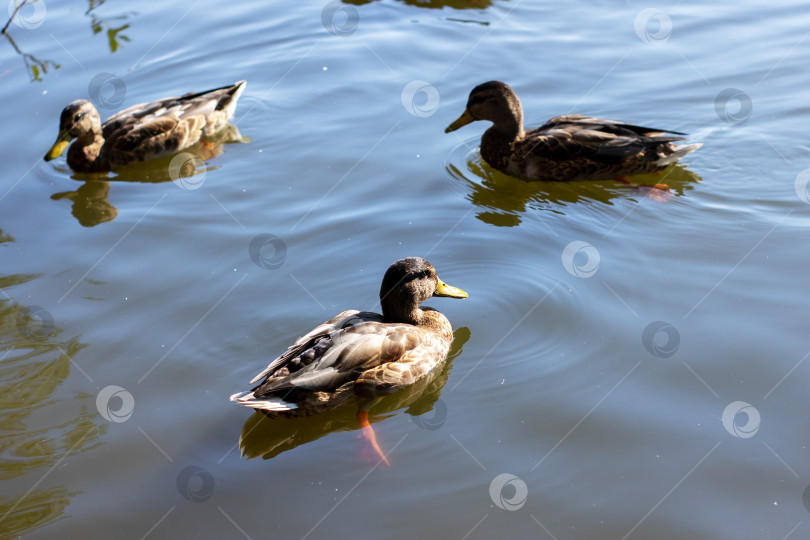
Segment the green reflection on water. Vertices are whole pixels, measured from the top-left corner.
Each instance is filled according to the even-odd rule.
[[[0,275],[0,349],[0,463],[0,481],[5,482],[4,495],[0,502],[0,529],[9,535],[23,534],[60,518],[74,493],[59,485],[49,485],[48,478],[57,466],[71,455],[90,450],[100,444],[98,440],[103,428],[93,421],[97,415],[93,397],[87,394],[76,394],[67,400],[57,395],[57,389],[70,375],[72,358],[86,346],[77,337],[64,339],[59,336],[64,332],[43,309],[23,305],[13,299],[7,291],[40,278],[37,274]],[[64,408],[78,404],[78,413],[65,417]],[[0,234],[5,242],[11,241],[7,235]]]
[[[270,459],[280,454],[321,438],[333,432],[357,430],[361,427],[357,418],[358,402],[346,404],[331,411],[307,417],[291,418],[271,418],[259,412],[252,414],[244,424],[239,442],[242,455],[249,459],[259,457]],[[415,417],[425,414],[433,409],[449,377],[453,360],[461,354],[464,345],[472,334],[466,326],[454,331],[454,340],[446,360],[429,374],[412,385],[382,398],[373,405],[369,412],[369,423],[376,423],[393,416],[400,409],[406,408],[405,412]],[[383,448],[384,453],[391,448]],[[442,420],[437,418],[434,422]]]
[[[477,154],[466,161],[466,169],[462,170],[450,162],[446,167],[446,172],[452,178],[461,182],[467,192],[466,197],[472,204],[480,209],[476,216],[479,220],[495,226],[506,227],[518,226],[527,212],[540,210],[564,213],[564,206],[589,201],[611,204],[614,199],[627,199],[649,197],[665,203],[668,198],[682,196],[703,179],[680,164],[675,164],[661,172],[631,177],[629,185],[616,181],[538,182],[531,182],[509,176],[493,169]],[[666,191],[653,189],[656,184],[665,184],[670,188]]]
[[[63,487],[57,486],[46,489],[35,490],[22,500],[18,497],[0,497],[0,520],[5,537],[11,538],[28,532],[63,518],[65,510],[70,500],[77,493],[69,492]]]

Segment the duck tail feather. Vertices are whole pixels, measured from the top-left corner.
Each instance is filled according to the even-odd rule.
[[[258,410],[262,410],[270,412],[279,412],[297,409],[297,404],[287,402],[279,398],[257,398],[252,391],[246,391],[233,394],[229,397],[230,401],[248,407]]]
[[[682,145],[674,147],[672,153],[666,156],[661,157],[657,162],[659,166],[665,166],[673,163],[679,160],[679,159],[703,146],[703,143],[694,143],[692,144]]]

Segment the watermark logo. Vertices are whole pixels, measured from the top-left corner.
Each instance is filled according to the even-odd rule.
[[[345,37],[349,36],[355,32],[359,24],[359,14],[357,9],[353,6],[343,4],[340,0],[335,0],[328,3],[322,11],[321,16],[322,24],[327,31],[337,36]]]
[[[810,485],[808,485],[806,489],[804,491],[802,497],[802,501],[805,508],[809,513],[810,511]]]
[[[654,356],[662,358],[668,358],[673,356],[678,350],[680,341],[680,335],[677,329],[668,323],[661,321],[654,321],[645,327],[642,334],[642,342],[646,350]]]
[[[528,489],[526,483],[518,477],[512,474],[506,473],[502,473],[495,477],[492,481],[489,488],[489,492],[491,499],[496,506],[504,510],[511,511],[516,511],[523,507],[528,497]]]
[[[213,494],[216,482],[212,474],[202,467],[190,465],[181,470],[177,477],[176,484],[178,491],[182,497],[191,502],[199,503],[209,500]]]
[[[14,24],[23,29],[36,29],[44,23],[46,17],[47,9],[44,0],[36,0],[32,1],[22,0],[9,0],[8,5],[8,14]]]
[[[729,404],[724,410],[722,416],[722,422],[727,432],[735,437],[747,439],[753,437],[758,431],[760,424],[760,414],[758,410],[750,404],[742,401],[736,401]],[[737,424],[737,419],[741,414],[746,418],[745,423],[741,425]]]
[[[122,423],[128,420],[133,414],[135,402],[132,394],[122,387],[114,385],[109,385],[101,390],[97,396],[96,401],[97,408],[102,417],[111,422],[118,423]]]
[[[441,428],[447,420],[448,407],[443,400],[439,399],[433,404],[432,414],[428,413],[412,417],[412,421],[421,428],[432,431]]]
[[[403,89],[401,95],[401,101],[403,106],[411,115],[422,118],[429,117],[433,115],[438,110],[440,99],[439,91],[432,84],[419,80],[415,80],[408,83]]]
[[[810,190],[808,190],[808,186],[810,183],[810,167],[800,172],[797,176],[794,182],[794,188],[796,193],[800,200],[807,204],[810,204]]]
[[[54,318],[48,311],[39,306],[30,305],[23,308],[17,313],[16,320],[16,327],[19,334],[23,337],[31,340],[38,341],[44,340],[51,336],[54,332]]]
[[[93,77],[88,86],[88,92],[91,99],[96,106],[107,109],[116,109],[123,103],[127,92],[127,88],[123,79],[111,73],[103,72]]]
[[[168,168],[169,175],[173,183],[182,189],[187,190],[195,190],[201,188],[206,178],[205,164],[199,157],[191,153],[183,152],[172,158]]]
[[[567,272],[576,277],[585,278],[591,278],[596,272],[600,263],[600,256],[598,250],[594,247],[586,242],[577,240],[570,243],[565,247],[562,253],[562,263]]]
[[[286,260],[287,252],[287,245],[281,238],[275,235],[267,233],[256,235],[249,244],[249,255],[254,264],[264,269],[274,270],[280,268]]]
[[[655,8],[646,8],[638,13],[634,21],[634,29],[636,34],[641,41],[651,45],[661,45],[667,42],[671,36],[673,26],[670,18],[667,13]]]
[[[753,108],[753,104],[750,96],[741,90],[733,88],[728,88],[721,91],[717,96],[714,103],[715,111],[719,119],[731,125],[739,125],[744,123],[750,118]]]

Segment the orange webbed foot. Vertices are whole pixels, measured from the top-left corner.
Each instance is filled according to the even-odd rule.
[[[362,436],[366,439],[385,465],[390,466],[390,463],[382,451],[377,442],[375,433],[368,419],[368,411],[364,410],[359,410],[356,414],[362,428]]]
[[[668,185],[659,183],[651,187],[647,193],[647,197],[651,199],[658,202],[667,202],[672,198],[672,194]]]

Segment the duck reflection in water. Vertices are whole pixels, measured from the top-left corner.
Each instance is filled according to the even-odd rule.
[[[185,189],[192,189],[201,183],[206,172],[217,167],[206,167],[205,161],[216,157],[223,153],[225,144],[250,142],[249,138],[241,135],[237,127],[230,124],[214,136],[201,141],[176,155],[130,166],[116,172],[115,176],[109,177],[107,173],[77,173],[72,175],[73,179],[85,182],[74,191],[59,192],[50,196],[52,200],[72,200],[71,214],[85,227],[92,227],[102,223],[113,221],[118,216],[118,210],[109,200],[111,182],[152,183],[160,183],[173,181]]]
[[[447,164],[445,170],[448,175],[463,186],[468,200],[480,210],[476,216],[479,220],[495,226],[512,227],[520,225],[526,213],[530,211],[550,211],[565,214],[565,207],[573,204],[595,202],[611,205],[614,200],[633,199],[650,199],[656,202],[662,202],[683,195],[701,181],[701,177],[680,164],[673,164],[662,172],[633,176],[625,180],[557,182],[531,182],[509,176],[490,167],[476,150],[465,156],[466,166],[461,168],[451,163]],[[653,186],[665,182],[668,188],[665,192]],[[467,151],[466,146],[460,145],[457,151]]]
[[[358,420],[356,404],[349,403],[333,410],[316,415],[296,418],[277,418],[257,412],[249,417],[243,427],[239,442],[241,454],[248,459],[260,457],[270,459],[300,446],[317,440],[331,433],[360,430],[362,426]],[[412,416],[416,425],[431,429],[439,428],[446,418],[446,411],[439,399],[443,388],[449,378],[453,360],[461,354],[464,344],[469,340],[471,333],[467,327],[462,327],[454,331],[454,340],[446,360],[425,377],[413,384],[380,399],[369,409],[368,420],[371,424],[393,417],[400,409]],[[367,455],[368,459],[376,459],[374,455]]]
[[[56,200],[68,199],[72,201],[71,213],[83,227],[91,227],[106,222],[113,221],[118,214],[117,208],[110,203],[108,199],[110,188],[110,183],[106,181],[100,181],[90,180],[81,185],[76,191],[61,192],[52,195],[51,199]]]

